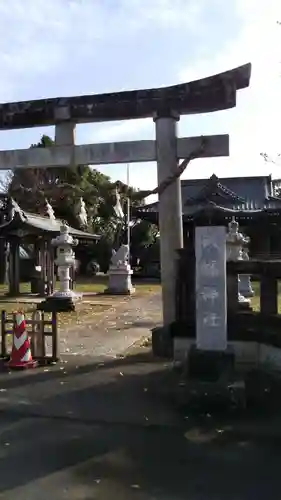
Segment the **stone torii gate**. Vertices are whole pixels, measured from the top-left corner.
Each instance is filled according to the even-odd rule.
[[[237,90],[248,87],[250,81],[251,65],[247,64],[217,75],[192,82],[169,87],[95,95],[59,98],[0,104],[0,130],[27,128],[55,125],[55,147],[0,151],[0,170],[7,170],[17,168],[40,168],[76,165],[93,165],[157,161],[158,186],[169,178],[173,179],[159,195],[159,215],[161,270],[164,326],[169,325],[175,318],[176,250],[183,248],[182,207],[180,181],[178,173],[178,163],[180,159],[200,157],[216,157],[229,155],[229,135],[216,135],[204,137],[204,148],[201,137],[177,138],[177,123],[181,115],[213,112],[235,107]],[[75,128],[77,123],[84,123],[134,119],[152,117],[156,130],[156,141],[150,140],[84,145],[75,145]]]

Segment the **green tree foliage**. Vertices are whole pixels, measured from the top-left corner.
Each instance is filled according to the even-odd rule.
[[[13,174],[8,189],[8,194],[14,198],[24,210],[32,211],[38,213],[44,213],[45,199],[52,205],[56,213],[57,217],[65,219],[72,225],[77,226],[79,224],[75,215],[75,206],[79,197],[83,195],[83,190],[87,185],[87,180],[91,173],[91,169],[87,166],[77,166],[79,167],[59,168],[53,167],[44,169],[42,168],[16,169]],[[52,146],[54,143],[50,137],[44,135],[38,144],[33,144],[30,148],[43,148]]]

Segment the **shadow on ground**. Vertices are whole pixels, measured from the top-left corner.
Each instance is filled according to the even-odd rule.
[[[177,500],[206,499],[213,500],[277,499],[281,483],[279,464],[281,457],[281,423],[279,407],[274,406],[277,388],[270,386],[264,404],[271,412],[259,418],[257,413],[263,407],[241,414],[224,411],[217,413],[195,413],[177,406],[174,396],[177,375],[168,363],[153,358],[150,352],[145,351],[134,355],[101,363],[88,363],[81,366],[69,366],[64,372],[55,366],[51,372],[1,375],[1,389],[4,395],[19,394],[30,403],[22,406],[15,404],[3,406],[0,415],[0,497],[34,500],[40,498],[97,499]]]

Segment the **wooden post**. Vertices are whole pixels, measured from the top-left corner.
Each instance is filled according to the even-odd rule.
[[[7,311],[3,310],[1,312],[1,357],[3,358],[7,355],[6,342],[6,312]]]
[[[34,243],[34,251],[33,253],[36,264],[35,264],[36,266],[40,265],[40,239],[39,241],[37,237]]]
[[[53,361],[57,361],[59,358],[60,348],[59,343],[59,339],[57,323],[57,314],[54,310],[52,313],[52,355]]]
[[[19,238],[11,238],[10,245],[9,268],[10,276],[9,295],[14,296],[18,296],[20,292],[20,272],[19,263],[20,265],[19,258]]]
[[[238,300],[238,275],[236,274],[232,274],[232,273],[227,275],[227,306],[228,312],[231,316],[232,315],[238,312],[239,305]]]
[[[34,357],[45,357],[45,349],[44,326],[44,322],[43,320],[41,311],[34,311],[32,315],[32,334],[31,339],[32,353]]]
[[[41,280],[39,288],[40,290],[40,295],[45,297],[46,293],[46,246],[46,242],[43,238],[40,242],[39,259],[40,264],[41,268]]]
[[[5,238],[1,237],[0,240],[0,282],[2,285],[5,281],[6,263],[6,246],[7,244]]]
[[[54,283],[55,279],[54,272],[54,250],[51,244],[51,240],[48,240],[46,247],[46,251],[47,271],[47,295],[51,295],[54,291]]]
[[[260,282],[260,310],[262,314],[272,315],[276,315],[278,312],[278,280],[273,276],[262,274]]]

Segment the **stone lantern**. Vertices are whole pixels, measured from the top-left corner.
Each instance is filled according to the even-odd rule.
[[[40,308],[46,310],[67,311],[71,311],[75,309],[75,303],[82,295],[74,292],[70,287],[70,269],[75,265],[75,254],[72,248],[78,244],[78,240],[73,238],[69,233],[69,228],[66,224],[62,224],[60,228],[60,234],[55,238],[51,240],[51,244],[56,250],[56,256],[55,263],[58,267],[58,274],[60,282],[60,289],[47,298]]]

